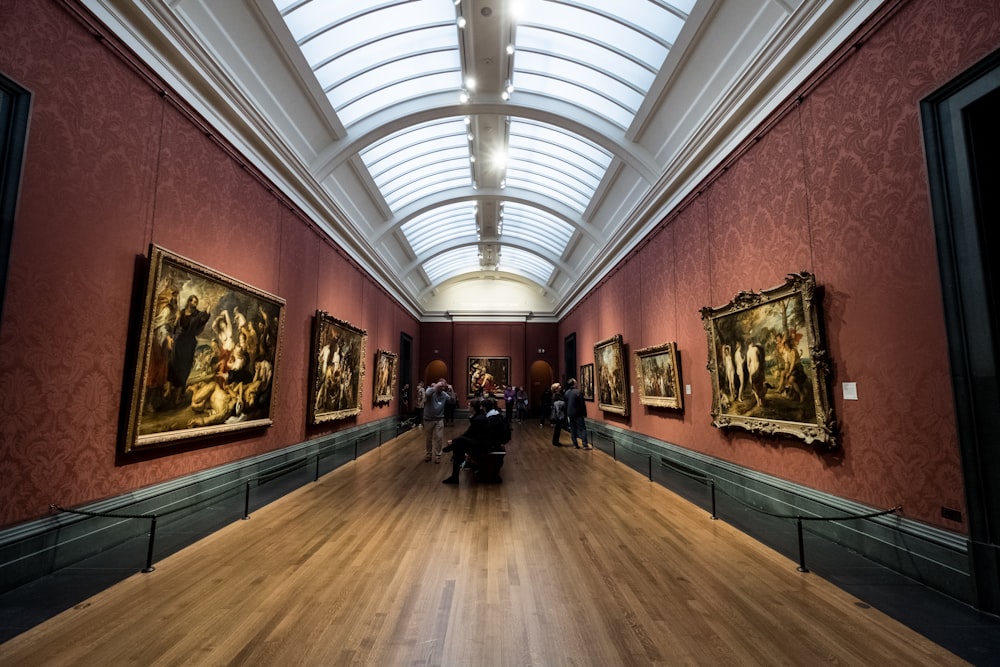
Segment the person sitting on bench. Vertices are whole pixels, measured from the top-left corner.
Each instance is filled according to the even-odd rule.
[[[490,428],[482,400],[474,399],[470,403],[472,414],[469,419],[469,425],[464,433],[448,442],[443,449],[444,452],[452,452],[452,475],[442,481],[446,484],[459,484],[459,473],[462,464],[467,458],[474,459],[477,451],[482,449],[482,444],[489,439]]]

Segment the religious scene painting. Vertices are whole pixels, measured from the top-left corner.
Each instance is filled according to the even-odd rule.
[[[397,377],[397,365],[398,355],[389,351],[378,349],[376,353],[375,378],[374,385],[374,403],[380,405],[389,403],[393,398]]]
[[[309,423],[316,424],[341,419],[360,414],[362,390],[365,370],[364,360],[366,354],[367,332],[320,310],[314,316],[309,387]]]
[[[649,406],[679,409],[683,407],[676,345],[670,342],[641,349],[635,352],[636,370],[640,404]]]
[[[284,300],[153,245],[150,250],[149,267],[128,424],[122,448],[127,452],[222,432],[269,426],[272,422],[272,393],[277,367]]]
[[[759,292],[741,291],[726,307],[702,309],[703,323],[707,334],[709,354],[708,367],[712,379],[713,397],[712,416],[714,425],[719,428],[738,427],[757,433],[789,435],[813,443],[835,446],[835,422],[829,402],[827,390],[829,363],[820,335],[818,298],[815,277],[808,273],[788,274],[785,284]]]
[[[580,365],[579,387],[585,401],[594,401],[594,363]]]
[[[480,395],[487,396],[500,397],[510,381],[510,357],[468,357],[468,397]]]
[[[594,348],[595,364],[595,380],[598,406],[601,410],[625,416],[629,415],[629,391],[628,378],[626,372],[624,343],[620,333],[596,344]]]

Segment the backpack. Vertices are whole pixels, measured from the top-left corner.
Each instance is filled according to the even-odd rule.
[[[560,399],[556,399],[552,404],[550,416],[550,420],[554,422],[560,422],[565,419],[566,414],[565,411],[565,402]]]

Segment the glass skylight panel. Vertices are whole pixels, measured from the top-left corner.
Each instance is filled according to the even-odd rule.
[[[608,58],[603,59],[600,63],[604,69],[598,69],[588,64],[552,57],[532,51],[518,51],[517,58],[518,69],[522,72],[556,77],[570,82],[581,81],[590,89],[595,89],[612,99],[618,99],[625,106],[631,109],[637,109],[655,76],[653,72],[638,65],[635,62],[608,52],[609,58],[616,58],[621,62],[615,63],[618,70],[628,70],[623,74],[628,78],[618,78],[607,71]]]
[[[470,201],[451,204],[425,212],[402,225],[401,230],[414,252],[418,257],[446,245],[450,242],[465,237],[475,238],[477,232],[476,223],[476,205]]]
[[[628,127],[691,10],[694,0],[680,0],[670,3],[653,0],[617,0],[613,3],[600,0],[578,0],[572,3],[543,0],[525,0],[517,30],[513,82],[515,89],[562,99],[598,113],[624,128]]]
[[[383,183],[387,186],[395,180],[412,176],[417,171],[416,166],[421,164],[426,165],[420,169],[439,167],[443,169],[449,168],[444,162],[453,163],[458,160],[464,167],[468,167],[469,153],[466,146],[442,148],[434,154],[416,154],[411,161],[399,162],[382,172],[373,175],[376,180]]]
[[[390,207],[394,211],[424,196],[452,188],[469,187],[472,183],[466,125],[461,117],[432,121],[408,128],[389,136],[364,150],[361,157]]]
[[[517,70],[512,81],[515,89],[522,92],[532,92],[549,97],[567,101],[598,114],[626,130],[634,115],[634,111],[606,97],[599,92],[575,83],[561,80],[550,76],[539,75]]]
[[[514,247],[505,246],[502,251],[498,266],[499,270],[523,275],[542,285],[546,285],[554,270],[554,265],[534,254]]]
[[[468,186],[471,182],[468,172],[467,164],[449,172],[443,172],[434,177],[416,181],[385,195],[386,200],[392,210],[396,211],[422,198],[457,188]]]
[[[503,229],[502,238],[509,240],[518,239],[539,247],[549,256],[561,257],[572,236],[574,229],[572,225],[544,210],[513,202],[505,202],[503,210]]]
[[[375,162],[398,155],[400,161],[408,161],[418,154],[428,154],[448,146],[467,145],[467,130],[463,118],[451,118],[423,123],[392,134],[362,151],[361,156],[370,169],[376,172]]]
[[[481,268],[479,260],[477,246],[469,246],[448,251],[429,259],[421,265],[431,283],[436,283],[467,272],[478,272]]]
[[[396,3],[332,0],[312,0],[299,4],[284,4],[283,16],[291,32],[341,120],[347,126],[372,113],[418,96],[461,89],[461,67],[454,4],[440,0],[414,0]]]
[[[509,130],[509,147],[506,178],[506,187],[519,187],[543,194],[570,206],[579,213],[583,212],[610,163],[612,155],[592,142],[570,132],[537,122],[512,119]]]

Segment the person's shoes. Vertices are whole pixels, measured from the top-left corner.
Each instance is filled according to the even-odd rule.
[[[459,478],[458,478],[454,476],[451,476],[441,481],[443,482],[442,483],[451,485],[455,485],[459,484]]]
[[[588,444],[584,446],[583,449],[588,450],[592,450],[593,448],[593,446],[589,444]]]
[[[435,463],[438,464],[440,463],[441,459],[440,455],[436,456],[435,457]]]
[[[561,447],[561,445],[562,444],[553,442],[552,445],[556,447]]]
[[[581,446],[579,444],[575,444],[574,447],[574,448],[581,449]]]
[[[443,452],[450,452],[454,449],[452,444],[445,445],[442,449]]]
[[[426,462],[430,462],[431,460],[431,454],[429,453],[425,455],[424,461]]]

